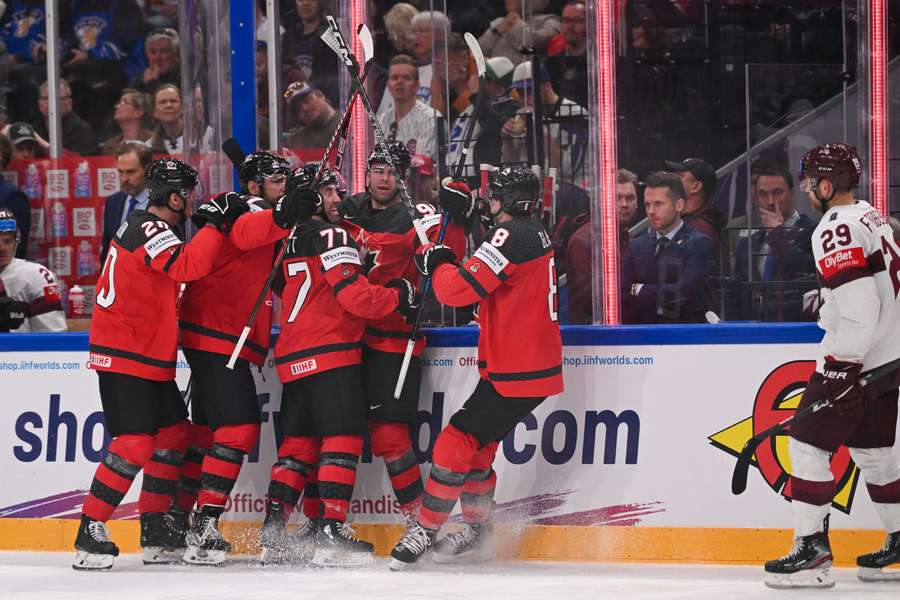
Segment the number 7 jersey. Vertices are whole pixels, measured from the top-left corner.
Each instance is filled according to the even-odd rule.
[[[897,306],[900,289],[900,250],[894,240],[892,229],[883,216],[865,201],[857,201],[852,204],[833,207],[826,212],[813,234],[812,243],[818,276],[822,284],[821,296],[824,303],[820,309],[819,324],[826,333],[819,347],[819,369],[825,356],[832,356],[837,359],[864,363],[864,370],[872,369],[900,357],[900,311]]]

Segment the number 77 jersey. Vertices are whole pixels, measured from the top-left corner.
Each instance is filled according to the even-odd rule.
[[[892,229],[882,215],[866,202],[857,201],[852,204],[833,207],[826,212],[813,234],[812,243],[818,275],[822,284],[821,296],[824,303],[820,309],[819,324],[826,332],[819,348],[819,361],[830,355],[841,360],[862,361],[866,371],[900,357],[900,310],[898,306],[900,290],[900,250],[894,240]]]

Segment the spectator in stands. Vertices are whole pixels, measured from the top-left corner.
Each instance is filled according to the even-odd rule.
[[[152,93],[161,83],[168,83],[181,86],[180,57],[180,40],[177,30],[168,27],[155,29],[149,32],[144,40],[144,52],[148,66],[131,82],[131,87],[146,93]]]
[[[584,0],[569,0],[562,9],[561,32],[565,40],[565,51],[548,58],[546,62],[556,89],[559,89],[562,96],[570,98],[582,106],[588,106],[588,96],[586,6]]]
[[[569,238],[564,256],[568,290],[568,306],[569,322],[575,324],[592,323],[592,232],[590,219],[582,224],[578,228]],[[620,258],[625,255],[630,241],[629,228],[634,222],[638,212],[638,179],[636,174],[621,167],[617,172],[617,213],[618,235]]]
[[[587,110],[572,100],[556,93],[546,69],[538,62],[537,77],[532,78],[532,62],[526,61],[517,66],[513,75],[513,88],[523,105],[516,116],[505,123],[501,130],[503,142],[503,162],[535,162],[528,154],[532,145],[529,137],[531,133],[530,120],[534,116],[535,85],[539,91],[543,119],[545,168],[554,167],[559,169],[559,175],[563,180],[578,183],[586,177],[587,129]]]
[[[435,127],[435,120],[441,116],[439,112],[417,98],[416,91],[419,86],[418,71],[412,58],[406,55],[397,55],[389,62],[388,77],[388,91],[393,99],[392,109],[378,113],[378,119],[389,139],[403,142],[411,154],[423,154],[435,160],[437,149]]]
[[[194,86],[193,95],[193,127],[191,133],[192,136],[190,145],[193,150],[206,152],[214,149],[213,142],[214,136],[214,132],[206,117],[206,106],[201,85],[199,83]]]
[[[673,173],[659,172],[647,177],[644,193],[645,206],[651,230],[645,235],[638,236],[630,242],[622,262],[621,283],[623,322],[629,323],[704,322],[708,304],[707,278],[715,261],[712,240],[683,221],[681,216],[686,206],[685,193],[681,178]]]
[[[153,136],[149,142],[154,152],[165,154],[179,154],[183,152],[183,126],[180,88],[174,84],[162,84],[157,87],[152,96],[152,103],[156,125]]]
[[[147,210],[149,193],[144,175],[146,167],[152,162],[153,157],[151,148],[147,144],[132,141],[121,144],[116,150],[116,168],[118,172],[120,185],[120,191],[108,196],[105,203],[103,222],[103,233],[101,251],[101,264],[105,261],[108,250],[112,237],[133,210]]]
[[[46,41],[45,34],[45,2],[41,0],[8,0],[0,22],[0,39],[15,62],[20,64],[33,62],[43,62]]]
[[[726,223],[726,218],[723,212],[713,204],[717,183],[717,176],[714,168],[707,161],[697,158],[687,158],[680,162],[670,161],[665,161],[666,166],[681,177],[685,191],[686,204],[683,218],[690,226],[711,238],[715,245],[716,257],[720,245],[722,230]]]
[[[71,88],[66,80],[60,80],[59,87],[59,110],[61,118],[62,142],[63,148],[71,152],[85,156],[94,156],[99,154],[99,146],[93,129],[84,119],[74,112]],[[48,83],[44,82],[39,89],[38,108],[43,118],[34,124],[36,132],[45,140],[49,140],[49,136],[47,120],[49,110]]]
[[[179,0],[144,0],[143,5],[143,18],[145,23],[151,27],[159,28],[170,27],[177,27],[178,21],[178,8]]]
[[[15,254],[16,258],[25,258],[28,246],[31,221],[30,203],[24,193],[11,182],[5,180],[2,174],[0,174],[0,210],[7,209],[12,212],[20,228],[20,240]],[[13,157],[13,146],[10,140],[4,135],[0,135],[0,171],[4,171]]]
[[[505,0],[507,15],[491,21],[490,28],[478,38],[484,54],[495,57],[506,57],[517,65],[526,59],[520,51],[524,48],[532,48],[542,54],[546,49],[548,41],[560,31],[560,21],[557,15],[543,13],[550,0],[525,0],[525,15],[519,14],[523,6],[522,0]]]
[[[30,124],[21,122],[11,124],[3,130],[3,134],[8,137],[12,145],[12,160],[29,160],[48,156],[49,152],[49,143],[34,132],[34,128]]]
[[[405,2],[398,2],[385,13],[384,18],[384,23],[388,38],[393,48],[392,56],[398,54],[410,54],[412,51],[412,19],[419,12],[413,5]]]
[[[449,115],[451,122],[457,118],[470,104],[469,82],[470,78],[470,53],[462,35],[452,31],[446,38],[446,48],[442,47],[436,49],[433,65],[433,75],[431,83],[432,93],[431,106],[438,110],[441,114]]]
[[[341,116],[332,106],[322,92],[307,82],[293,82],[284,93],[284,98],[300,125],[288,133],[287,146],[293,149],[312,148],[325,148],[340,123]]]
[[[114,108],[115,112],[113,118],[120,129],[121,133],[104,141],[101,145],[101,154],[106,155],[116,154],[119,146],[126,141],[137,141],[147,142],[153,135],[153,131],[145,128],[145,124],[150,102],[148,95],[134,88],[125,88],[119,100]]]
[[[411,165],[408,177],[408,187],[415,202],[432,204],[436,202],[437,196],[435,163],[430,157],[416,152],[411,159]]]
[[[42,265],[16,257],[24,227],[18,223],[13,213],[4,209],[0,209],[0,331],[29,332],[33,331],[62,332],[68,330],[61,300],[60,291],[54,274]]]
[[[282,48],[283,82],[288,83],[305,80],[327,95],[330,104],[335,107],[338,103],[338,87],[339,67],[337,56],[320,38],[321,31],[325,24],[323,5],[323,0],[295,0],[294,10],[284,17],[283,22],[286,31]]]

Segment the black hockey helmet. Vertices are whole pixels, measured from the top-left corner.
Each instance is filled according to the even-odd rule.
[[[861,162],[855,147],[842,143],[829,143],[812,148],[803,158],[801,162],[800,179],[829,180],[837,191],[848,191],[853,189],[859,182],[862,173]]]
[[[540,199],[540,183],[531,168],[522,166],[510,166],[491,172],[488,177],[488,200],[496,199],[500,201],[502,210],[509,214],[532,215]]]
[[[373,164],[383,164],[396,166],[399,177],[406,177],[412,161],[410,153],[402,141],[389,141],[386,145],[376,144],[369,156],[367,160],[366,173],[368,174]]]
[[[261,186],[264,178],[269,178],[279,174],[287,176],[291,175],[290,165],[285,158],[275,153],[264,151],[260,151],[251,153],[245,158],[240,167],[238,176],[241,183],[246,186],[249,181],[254,181]]]
[[[16,218],[13,212],[3,207],[0,211],[0,234],[12,233],[15,234],[17,244],[20,240],[20,231],[19,231]]]
[[[285,190],[287,192],[303,187],[312,188],[317,170],[317,165],[313,163],[309,163],[294,170],[290,175]]]
[[[145,178],[147,183],[149,204],[168,207],[170,193],[176,193],[181,197],[187,199],[198,182],[196,170],[188,164],[176,158],[160,158],[150,163],[145,170]]]

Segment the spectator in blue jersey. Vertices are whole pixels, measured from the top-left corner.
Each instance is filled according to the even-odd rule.
[[[7,7],[0,20],[0,39],[7,48],[11,64],[9,79],[10,92],[6,95],[8,114],[16,121],[31,121],[38,117],[37,108],[38,84],[46,78],[45,53],[45,9],[43,0],[7,0]]]
[[[0,174],[0,210],[7,209],[14,214],[18,225],[20,238],[14,257],[24,259],[27,251],[31,220],[30,205],[29,201],[22,191],[12,183],[6,180]],[[9,139],[5,135],[0,135],[0,171],[5,170],[12,157],[13,147]]]
[[[709,307],[708,278],[715,260],[712,240],[685,223],[681,216],[686,204],[684,188],[680,177],[676,173],[658,172],[649,176],[645,184],[644,199],[650,230],[630,242],[622,262],[621,281],[623,323],[675,323],[706,322],[705,314]]]

